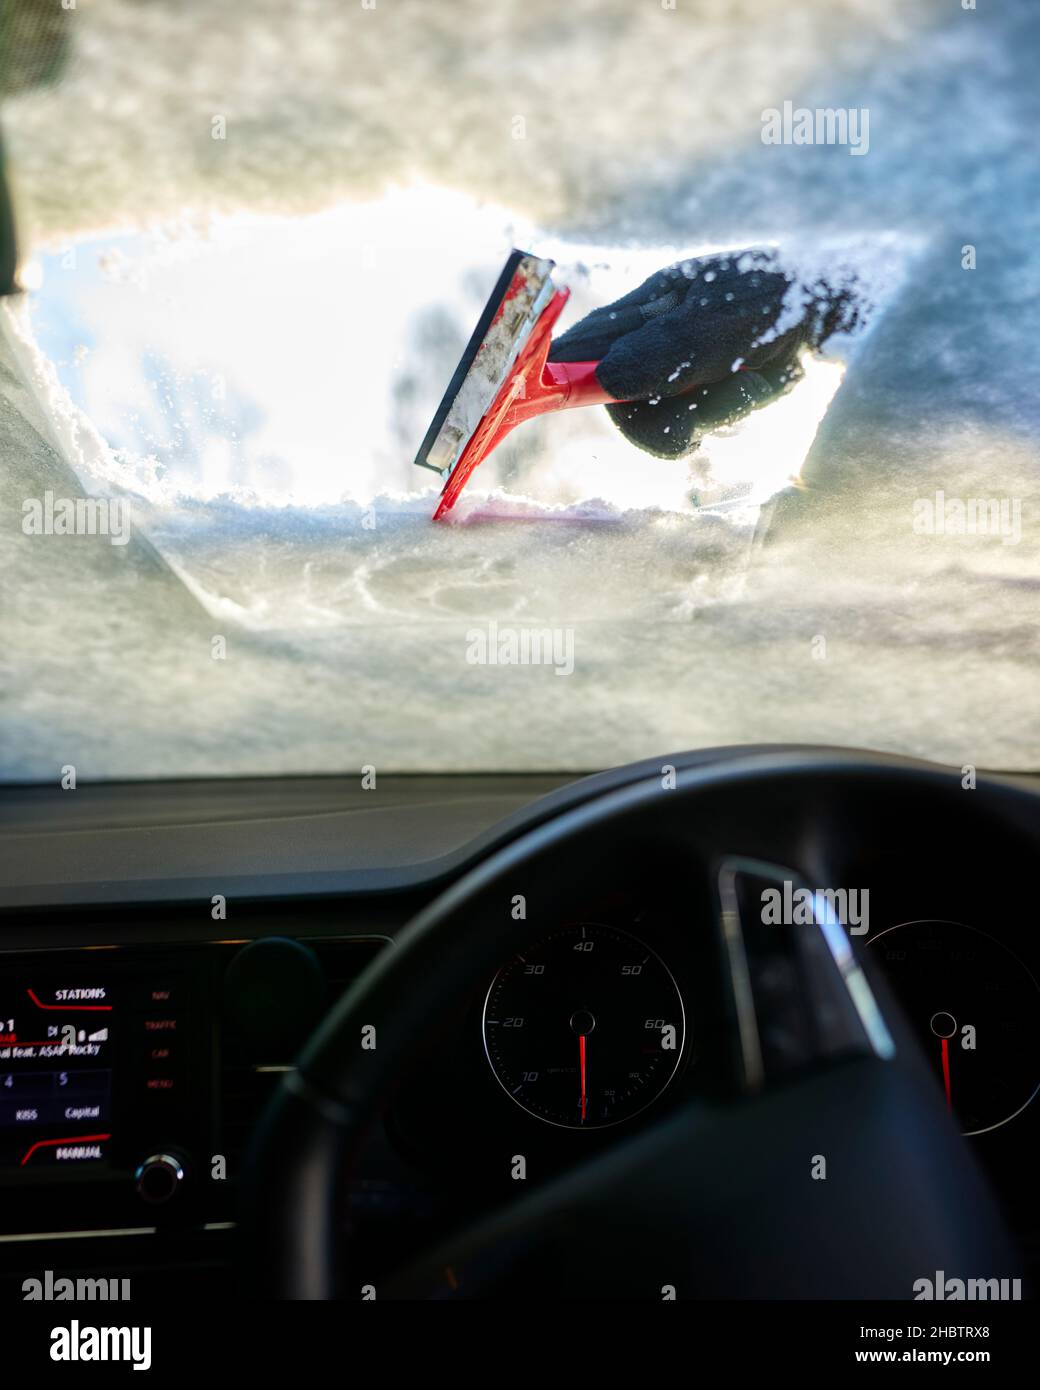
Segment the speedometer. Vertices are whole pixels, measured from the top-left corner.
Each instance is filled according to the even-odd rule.
[[[581,1129],[604,1127],[631,1118],[661,1095],[676,1072],[685,1041],[685,1014],[681,995],[669,968],[649,946],[626,932],[596,922],[565,926],[517,955],[498,972],[488,991],[483,1018],[484,1047],[496,1078],[517,1105],[550,1124]]]

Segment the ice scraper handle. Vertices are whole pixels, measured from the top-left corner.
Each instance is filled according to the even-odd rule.
[[[591,405],[616,403],[618,398],[610,394],[602,385],[597,375],[597,370],[600,364],[598,360],[568,362],[546,362],[542,375],[543,388],[547,394],[559,394],[559,404],[554,408],[570,408]]]

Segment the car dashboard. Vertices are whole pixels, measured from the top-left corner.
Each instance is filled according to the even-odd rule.
[[[11,1287],[42,1267],[134,1278],[136,1296],[235,1296],[240,1179],[262,1111],[322,1017],[427,905],[496,849],[613,782],[668,770],[660,762],[596,776],[385,777],[374,790],[342,778],[7,790],[4,797],[5,887],[0,967],[0,1279]],[[731,964],[719,922],[720,864],[682,842],[634,843],[591,875],[560,882],[552,919],[532,927],[530,945],[486,975],[400,1082],[352,1169],[342,1222],[359,1280],[388,1274],[412,1250],[507,1200],[519,1160],[534,1183],[545,1182],[686,1104],[732,1097],[743,1083],[725,984]],[[850,895],[847,936],[884,1009],[896,1006],[992,1185],[1035,1275],[1040,1203],[1034,1180],[1040,1119],[1035,1031],[1040,952],[1029,890],[1036,840],[975,823],[966,790],[964,824],[926,824],[917,805],[890,806],[879,796],[837,797],[808,808],[747,803],[721,831],[734,855],[760,856],[767,842],[788,911],[818,861],[833,865]],[[799,1021],[777,1010],[760,1048],[778,1077],[799,1059]],[[762,955],[754,987],[769,992],[792,963]]]

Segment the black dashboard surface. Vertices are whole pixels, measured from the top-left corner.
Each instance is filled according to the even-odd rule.
[[[374,788],[365,788],[362,775],[88,784],[66,792],[58,785],[10,785],[0,790],[0,903],[5,910],[100,904],[158,903],[204,896],[218,890],[262,899],[402,891],[442,885],[500,844],[595,793],[660,773],[674,754],[588,775],[561,772],[469,775],[378,774]],[[740,757],[811,751],[799,745],[712,748],[682,755],[684,769]],[[1040,790],[1040,775],[1018,775],[1004,780]]]
[[[213,877],[263,894],[405,887],[438,877],[469,857],[493,828],[546,794],[575,781],[565,774],[509,776],[378,776],[375,787],[366,790],[359,777],[250,779],[94,784],[64,792],[58,785],[10,787],[0,793],[0,821],[4,850],[0,876],[0,892],[5,907],[98,901],[155,900],[205,891]]]

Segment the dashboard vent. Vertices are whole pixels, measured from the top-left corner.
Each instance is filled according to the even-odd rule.
[[[320,1019],[388,943],[383,938],[301,939],[294,943],[282,938],[265,938],[248,944],[229,964],[225,975],[220,1046],[220,1081],[217,1102],[221,1151],[228,1160],[229,1176],[235,1178],[256,1122],[285,1072],[291,1068],[297,1050]],[[292,1015],[287,1028],[285,1014]]]

